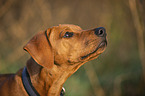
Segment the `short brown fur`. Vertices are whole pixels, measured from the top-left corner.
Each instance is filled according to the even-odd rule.
[[[103,46],[99,48],[98,47],[102,41],[106,41],[106,36],[102,37],[99,37],[94,34],[94,29],[88,30],[82,30],[79,26],[68,24],[62,24],[64,25],[55,26],[37,34],[24,46],[24,48],[32,57],[28,60],[26,64],[29,75],[30,75],[31,81],[34,87],[40,95],[41,96],[59,96],[63,85],[67,78],[77,71],[80,66],[89,61],[98,57],[98,55],[102,53],[105,49],[106,48],[106,44]],[[22,77],[21,79],[22,71],[24,69],[21,69],[15,74],[0,75],[0,96],[28,96],[28,95],[22,83]],[[68,38],[64,37],[64,36],[66,32],[72,32],[74,33],[72,37]],[[93,53],[93,52],[97,47],[98,49],[97,51]]]

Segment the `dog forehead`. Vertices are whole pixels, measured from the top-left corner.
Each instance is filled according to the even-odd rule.
[[[59,24],[59,27],[63,29],[68,29],[66,28],[76,31],[81,30],[83,29],[79,26],[71,24]]]

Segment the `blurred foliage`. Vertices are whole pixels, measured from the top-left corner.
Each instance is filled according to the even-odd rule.
[[[96,59],[87,63],[80,68],[77,72],[68,79],[64,85],[66,89],[66,96],[145,96],[145,84],[143,72],[143,68],[145,57],[141,60],[140,53],[145,54],[145,52],[139,51],[139,38],[137,38],[137,29],[136,24],[134,21],[135,18],[139,18],[139,22],[143,32],[143,42],[145,42],[145,1],[143,0],[0,0],[0,74],[6,73],[15,72],[25,65],[26,61],[30,57],[29,54],[23,51],[23,47],[30,39],[34,35],[38,32],[46,29],[52,26],[65,23],[80,25],[84,29],[88,29],[102,26],[106,28],[108,41],[108,46],[105,52],[100,56]],[[131,2],[135,1],[136,4],[137,14],[138,17],[133,16],[136,11],[131,9],[129,1]]]

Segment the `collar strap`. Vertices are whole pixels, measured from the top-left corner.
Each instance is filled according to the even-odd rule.
[[[39,94],[33,86],[31,82],[31,80],[28,72],[26,67],[24,67],[22,74],[22,82],[25,89],[29,96],[41,96]],[[60,92],[60,96],[64,96],[65,92],[65,90],[63,86],[61,93]]]
[[[29,96],[41,96],[39,94],[33,86],[31,82],[30,77],[29,75],[26,67],[24,67],[22,74],[22,79],[23,85],[25,89]]]

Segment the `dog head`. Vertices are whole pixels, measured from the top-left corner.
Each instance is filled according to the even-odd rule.
[[[35,35],[24,47],[25,50],[29,52],[29,53],[37,63],[44,67],[51,68],[54,66],[52,65],[63,66],[76,65],[80,65],[86,62],[96,58],[104,51],[107,45],[106,35],[106,31],[105,28],[101,27],[88,30],[84,30],[79,27],[79,26],[68,24],[62,24],[64,25],[55,26],[50,28],[43,32],[41,32]]]

